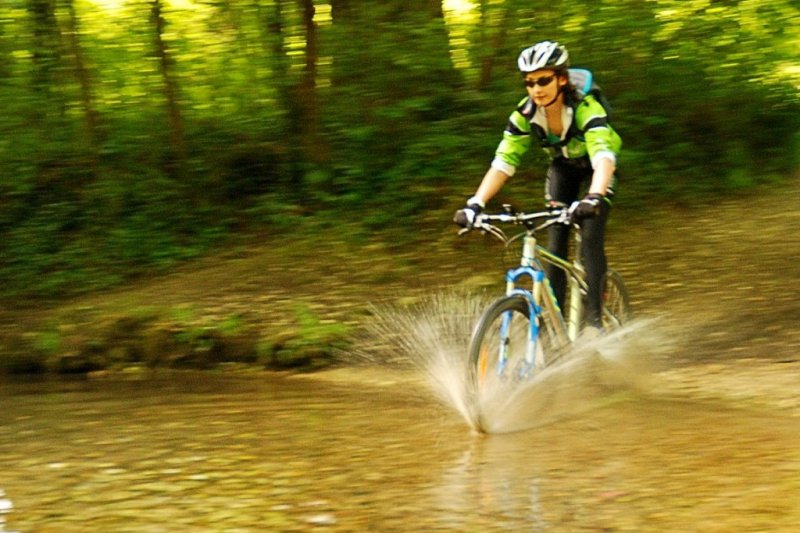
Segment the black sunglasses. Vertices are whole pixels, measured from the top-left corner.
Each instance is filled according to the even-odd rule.
[[[531,88],[537,85],[542,86],[540,87],[545,87],[551,83],[555,79],[556,75],[550,75],[552,76],[547,76],[532,80],[533,79],[526,79],[522,82],[525,86]]]

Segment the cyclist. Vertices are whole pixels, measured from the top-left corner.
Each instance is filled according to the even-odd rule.
[[[490,167],[483,178],[476,192],[454,216],[454,222],[463,227],[471,227],[475,218],[515,172],[523,155],[530,148],[534,137],[552,156],[545,183],[545,199],[548,206],[556,207],[576,202],[585,188],[585,193],[573,212],[573,220],[581,224],[582,243],[580,252],[586,269],[588,289],[585,308],[587,325],[602,331],[601,312],[602,283],[607,269],[604,247],[604,233],[611,206],[615,181],[616,160],[622,144],[621,139],[609,124],[606,110],[593,93],[582,95],[570,81],[568,50],[557,42],[543,41],[523,50],[518,57],[518,65],[528,94],[512,113]],[[570,226],[554,225],[549,228],[548,249],[560,257],[567,259]],[[563,310],[567,276],[560,269],[549,266],[548,275],[560,306]]]

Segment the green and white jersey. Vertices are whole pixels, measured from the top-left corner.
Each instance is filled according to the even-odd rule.
[[[587,94],[578,102],[572,102],[570,98],[566,98],[562,113],[563,133],[559,136],[554,135],[548,128],[544,107],[538,108],[528,96],[522,100],[515,111],[511,114],[501,142],[496,151],[492,166],[510,176],[514,174],[523,156],[529,149],[533,142],[537,142],[554,157],[563,157],[569,159],[589,158],[593,168],[601,158],[607,158],[616,163],[622,144],[621,139],[608,122],[608,116],[606,110],[597,100],[593,94]]]

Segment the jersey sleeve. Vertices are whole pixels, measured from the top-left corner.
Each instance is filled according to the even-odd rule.
[[[523,156],[529,149],[531,145],[531,127],[529,121],[519,110],[515,110],[510,116],[501,141],[496,151],[491,166],[509,176],[513,176],[521,162]]]
[[[584,132],[587,153],[594,168],[598,160],[605,158],[609,159],[616,164],[616,160],[621,150],[622,140],[608,122],[608,117],[604,107],[591,95],[587,95],[577,107],[575,120],[579,129]]]

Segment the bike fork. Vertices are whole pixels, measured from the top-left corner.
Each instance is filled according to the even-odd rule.
[[[516,289],[516,280],[519,276],[519,272],[510,273],[507,282],[507,294],[518,293],[525,297],[529,307],[529,326],[523,364],[517,370],[519,378],[525,378],[533,371],[544,366],[544,356],[539,337],[539,317],[541,310],[540,306],[544,287],[544,272],[530,268],[522,267],[526,275],[530,276],[532,280],[532,293]],[[508,357],[510,326],[513,313],[509,312],[502,318],[501,329],[501,339],[498,356],[498,374],[503,374]]]
[[[539,339],[539,335],[538,314],[533,314],[530,318],[530,324],[524,358],[521,366],[516,369],[516,378],[527,378],[532,372],[544,366],[544,356]],[[497,372],[498,376],[502,376],[505,372],[509,356],[510,334],[510,326],[513,312],[509,311],[504,316],[501,323],[501,340],[499,348],[498,357]]]

